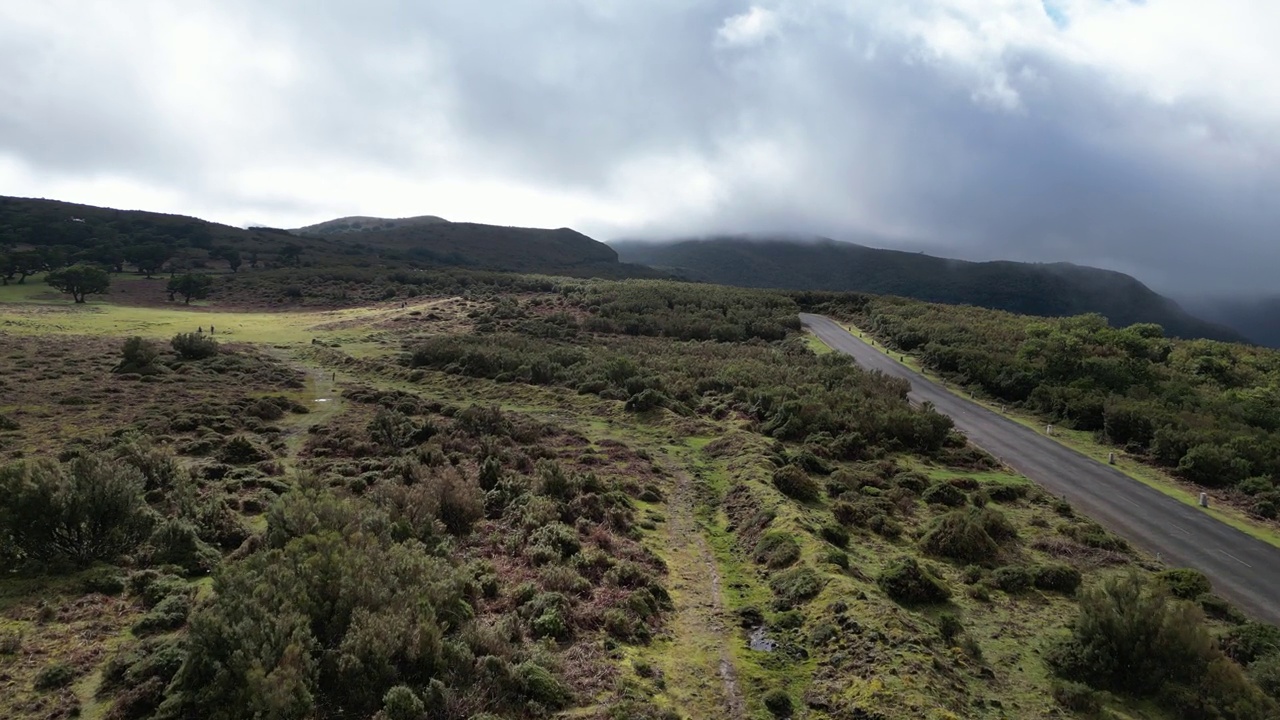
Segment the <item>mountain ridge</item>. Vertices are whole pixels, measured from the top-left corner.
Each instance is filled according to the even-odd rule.
[[[1239,332],[1192,315],[1171,299],[1158,294],[1133,277],[1120,272],[1066,263],[1024,263],[1000,260],[979,262],[944,258],[916,252],[875,248],[826,238],[802,239],[759,236],[715,236],[662,242],[626,240],[611,242],[622,260],[686,274],[690,279],[749,287],[800,290],[852,291],[909,297],[933,302],[974,305],[1024,314],[1054,317],[1097,312],[1117,326],[1149,321],[1161,325],[1169,335],[1239,342],[1247,341]]]

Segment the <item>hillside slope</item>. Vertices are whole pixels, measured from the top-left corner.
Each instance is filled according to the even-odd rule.
[[[133,264],[131,251],[144,247],[157,252],[165,269],[215,267],[230,250],[240,253],[249,267],[365,265],[399,268],[454,266],[474,269],[601,277],[654,277],[649,268],[621,265],[613,248],[570,229],[533,229],[453,222],[430,216],[392,220],[377,218],[343,218],[293,231],[273,228],[239,228],[186,216],[98,207],[44,199],[0,197],[0,254],[37,252],[41,270],[69,262],[92,262],[119,269]]]
[[[304,237],[324,238],[394,253],[407,259],[428,261],[435,264],[458,265],[493,270],[511,270],[529,272],[558,272],[596,268],[611,268],[618,265],[618,253],[607,245],[568,228],[542,229],[499,226],[461,222],[451,222],[430,216],[397,220],[377,218],[345,218],[293,231]],[[351,225],[359,221],[364,230],[339,230],[342,225]]]
[[[765,240],[729,237],[661,243],[614,242],[622,260],[682,271],[693,279],[750,287],[850,291],[895,295],[948,304],[967,304],[1030,315],[1057,316],[1100,313],[1118,327],[1140,322],[1158,323],[1172,336],[1242,341],[1240,334],[1190,315],[1174,302],[1156,293],[1129,275],[1064,263],[970,262],[831,241]]]

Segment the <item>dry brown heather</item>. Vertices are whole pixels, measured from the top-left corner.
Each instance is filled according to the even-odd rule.
[[[1094,589],[1131,572],[1152,588],[1168,585],[1187,599],[1183,625],[1198,633],[1228,633],[1231,657],[1245,664],[1269,652],[1270,632],[1247,624],[1188,573],[1156,578],[1159,565],[962,442],[926,412],[907,408],[898,385],[812,353],[793,329],[794,301],[773,294],[662,283],[599,283],[526,278],[513,288],[456,276],[416,284],[390,280],[355,291],[354,280],[301,278],[309,304],[373,295],[376,301],[345,314],[245,314],[240,340],[209,359],[181,360],[166,348],[146,372],[115,373],[124,337],[59,334],[55,326],[94,327],[58,305],[0,306],[0,321],[49,324],[0,337],[0,453],[8,460],[94,455],[140,481],[158,530],[133,550],[90,567],[24,566],[0,579],[0,718],[248,717],[253,702],[281,703],[263,717],[482,719],[496,717],[914,719],[1061,717],[1196,718],[1144,690],[1107,695],[1055,677],[1047,658]],[[96,310],[105,327],[227,314],[226,304],[191,312],[156,306],[138,290]],[[1178,685],[1219,702],[1222,688],[1258,700],[1238,664],[1223,660],[1211,685]],[[280,284],[247,273],[245,303],[264,307],[284,292]],[[235,674],[236,657],[253,657],[271,672],[270,693]],[[1239,706],[1232,718],[1267,717]]]

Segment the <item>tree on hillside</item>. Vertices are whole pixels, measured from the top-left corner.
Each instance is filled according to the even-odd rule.
[[[259,261],[259,257],[257,251],[251,251],[248,258],[251,268],[256,269],[258,268]]]
[[[176,295],[182,295],[185,304],[190,304],[191,299],[203,299],[207,297],[212,286],[212,278],[208,275],[187,273],[169,280],[167,290],[170,301],[174,300]]]
[[[295,244],[290,243],[285,245],[280,251],[279,256],[282,263],[286,265],[299,266],[303,248]]]
[[[209,253],[212,258],[225,260],[233,273],[238,272],[238,268],[244,263],[239,250],[231,247],[218,247]]]
[[[51,272],[46,277],[46,283],[64,293],[72,294],[75,303],[84,303],[87,294],[101,294],[106,292],[110,285],[110,277],[108,273],[100,268],[84,265],[77,265]]]
[[[125,258],[149,279],[173,256],[171,250],[165,245],[158,243],[150,243],[141,245],[136,245],[125,249]]]
[[[24,284],[26,278],[42,270],[45,266],[38,253],[30,251],[14,251],[0,257],[0,278],[5,286],[16,277],[18,284]]]

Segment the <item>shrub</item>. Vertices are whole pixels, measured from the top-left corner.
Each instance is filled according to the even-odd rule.
[[[174,630],[183,626],[187,620],[193,605],[193,596],[188,592],[171,593],[158,603],[154,608],[135,623],[132,629],[135,635],[139,636]]]
[[[1083,592],[1070,636],[1051,649],[1047,657],[1050,667],[1060,676],[1099,688],[1145,697],[1159,692],[1167,683],[1193,685],[1200,681],[1219,652],[1204,625],[1202,613],[1195,606],[1171,599],[1162,585],[1133,574],[1110,579],[1102,585]]]
[[[1054,700],[1065,709],[1090,716],[1098,714],[1102,707],[1101,694],[1081,682],[1054,682],[1052,693]]]
[[[121,594],[125,588],[125,579],[115,567],[100,567],[87,572],[81,579],[81,589],[87,593],[98,593],[112,596]]]
[[[1081,520],[1058,526],[1058,532],[1087,547],[1116,552],[1127,553],[1129,549],[1128,543],[1121,538],[1109,532],[1094,522],[1086,520]]]
[[[25,559],[32,562],[90,564],[96,561],[112,561],[136,548],[149,533],[152,525],[152,514],[142,498],[144,482],[138,471],[124,464],[95,457],[80,457],[63,466],[46,460],[19,464],[0,469],[0,530]]]
[[[227,441],[219,452],[219,460],[230,465],[248,465],[271,459],[272,455],[267,449],[261,447],[251,439],[243,435],[236,435]]]
[[[981,511],[970,509],[949,512],[934,519],[921,540],[921,546],[924,551],[932,555],[972,563],[986,562],[995,558],[1000,552],[1000,546],[986,530],[980,516]]]
[[[160,355],[160,350],[153,342],[134,336],[125,340],[121,350],[122,358],[121,363],[114,368],[113,372],[122,374],[127,373],[143,374],[154,371],[154,364]]]
[[[581,548],[581,543],[575,530],[567,525],[558,522],[554,522],[538,528],[529,536],[528,544],[532,547],[545,547],[551,549],[557,558],[567,558],[578,552]]]
[[[43,668],[36,676],[34,680],[34,689],[41,691],[48,691],[67,687],[76,679],[77,673],[73,667],[64,663],[54,663]]]
[[[790,464],[779,468],[773,475],[773,483],[777,489],[785,495],[802,502],[812,502],[820,497],[820,486],[798,465]]]
[[[926,491],[930,486],[931,482],[928,477],[918,472],[912,471],[905,471],[895,475],[893,481],[896,486],[907,490],[915,494],[919,494]]]
[[[219,351],[219,346],[216,340],[203,334],[197,333],[181,333],[176,335],[171,339],[170,344],[173,349],[183,360],[199,360],[216,356]]]
[[[1220,646],[1226,655],[1243,665],[1247,665],[1264,656],[1280,652],[1280,627],[1258,622],[1248,622],[1229,629],[1220,638]]]
[[[3,414],[0,414],[0,431],[15,431],[20,429],[20,424],[15,420]]]
[[[963,506],[967,499],[965,493],[950,483],[940,483],[930,487],[924,491],[922,498],[926,503],[955,507]]]
[[[888,564],[877,577],[877,584],[892,599],[903,604],[928,604],[944,602],[950,598],[951,592],[942,581],[935,577],[919,564],[914,557],[901,556]]]
[[[195,526],[186,520],[170,518],[159,525],[149,540],[153,550],[151,561],[157,565],[174,565],[181,568],[189,574],[206,574],[212,571],[221,560],[219,553],[200,538]]]
[[[987,486],[986,491],[991,501],[1007,504],[1018,500],[1025,497],[1029,489],[1027,485],[995,484]]]
[[[525,696],[549,709],[558,710],[567,707],[572,701],[571,691],[544,667],[531,661],[525,661],[515,667],[514,673]]]
[[[426,706],[421,698],[409,687],[402,685],[397,685],[386,692],[383,697],[382,716],[386,720],[422,720],[426,713]]]
[[[1248,665],[1249,676],[1259,689],[1271,697],[1280,700],[1280,652],[1274,652]]]
[[[775,689],[766,693],[763,699],[764,704],[767,710],[776,718],[790,718],[793,712],[793,703],[789,694],[780,689]]]
[[[802,565],[776,574],[770,580],[770,586],[776,596],[775,605],[780,609],[786,609],[802,603],[818,595],[823,586],[823,582],[817,573],[806,565]]]
[[[1173,596],[1190,600],[1211,592],[1212,588],[1209,579],[1200,571],[1189,568],[1176,568],[1161,572],[1158,576]]]
[[[756,544],[753,554],[754,561],[773,569],[787,568],[799,559],[801,554],[800,547],[790,533],[775,530],[765,533]]]
[[[1033,580],[1032,572],[1027,568],[1019,566],[1008,566],[997,568],[993,574],[993,581],[995,586],[1007,593],[1013,594],[1021,592],[1031,587]]]
[[[549,590],[577,595],[583,594],[591,590],[591,583],[584,578],[573,569],[563,565],[556,565],[545,568],[541,574],[543,586]]]
[[[953,613],[941,613],[938,618],[938,630],[940,638],[949,646],[955,646],[956,640],[964,634],[964,628],[962,623]]]
[[[1064,593],[1069,595],[1075,593],[1082,583],[1082,575],[1079,570],[1069,565],[1053,563],[1038,566],[1033,569],[1033,584],[1039,589]]]
[[[829,523],[823,525],[819,531],[820,536],[826,541],[837,547],[842,548],[847,547],[850,538],[847,530],[839,524]]]

